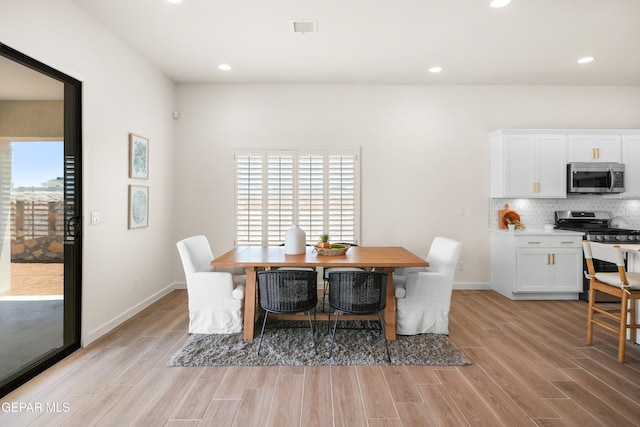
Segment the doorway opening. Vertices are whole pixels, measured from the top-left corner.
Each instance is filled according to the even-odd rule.
[[[31,361],[52,350],[63,347],[64,262],[64,244],[63,163],[64,141],[38,141],[34,142],[12,142],[9,147],[12,154],[11,165],[10,215],[9,219],[11,255],[10,270],[10,281],[0,283],[0,315],[3,327],[0,333],[0,378],[8,377]]]

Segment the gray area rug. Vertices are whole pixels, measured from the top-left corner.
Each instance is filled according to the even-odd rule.
[[[259,338],[249,341],[244,341],[241,334],[219,335],[194,334],[189,337],[181,349],[167,362],[167,366],[256,366],[260,365],[293,366],[336,365],[389,365],[378,323],[357,321],[339,322],[332,357],[328,358],[331,338],[327,332],[327,321],[318,321],[315,334],[317,356],[314,350],[308,323],[275,321],[267,324],[259,357],[256,354]],[[472,363],[445,335],[431,334],[422,334],[414,336],[398,336],[396,341],[388,343],[393,365],[423,365],[438,366],[467,365]],[[359,328],[363,326],[370,328],[365,330]]]

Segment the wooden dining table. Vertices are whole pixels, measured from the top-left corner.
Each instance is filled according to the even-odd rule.
[[[281,267],[323,268],[340,267],[353,267],[370,268],[388,273],[388,277],[386,293],[386,306],[384,314],[385,322],[385,333],[387,340],[392,341],[396,340],[395,293],[393,283],[393,272],[395,268],[406,267],[429,267],[428,261],[401,247],[387,247],[351,246],[344,255],[334,256],[319,255],[315,252],[313,247],[307,247],[305,254],[295,255],[286,255],[284,246],[238,246],[212,261],[210,266],[217,267],[244,267],[246,272],[246,289],[244,313],[244,326],[243,335],[245,340],[253,340],[258,309],[258,302],[256,281],[257,277],[257,271]]]

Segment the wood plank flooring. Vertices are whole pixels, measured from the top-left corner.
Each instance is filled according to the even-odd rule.
[[[472,361],[474,365],[458,367],[379,366],[251,367],[169,368],[164,364],[187,338],[187,311],[186,290],[177,290],[86,348],[80,350],[0,401],[0,425],[15,426],[278,426],[571,426],[640,426],[640,346],[628,343],[626,364],[616,362],[616,337],[596,328],[593,347],[585,346],[587,303],[580,301],[511,301],[492,291],[454,291],[450,321],[450,337]]]

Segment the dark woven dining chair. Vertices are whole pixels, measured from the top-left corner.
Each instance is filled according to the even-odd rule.
[[[323,273],[323,277],[324,281],[323,286],[322,311],[323,313],[324,311],[326,295],[328,294],[329,274],[333,272],[352,271],[363,271],[363,268],[355,267],[331,267],[327,268],[324,268]],[[351,247],[357,247],[358,245],[354,243],[343,242],[339,242],[338,244],[347,245]]]
[[[259,356],[266,324],[269,313],[289,314],[307,312],[311,331],[311,336],[315,352],[317,352],[314,336],[314,325],[311,319],[311,310],[317,306],[317,275],[316,271],[300,270],[271,270],[257,272],[260,305],[265,311],[257,354]]]
[[[391,364],[391,358],[384,330],[384,324],[382,312],[386,307],[386,293],[388,274],[384,272],[370,271],[348,271],[344,272],[333,272],[329,274],[329,306],[336,311],[336,316],[333,329],[329,357],[331,357],[340,313],[355,315],[364,315],[377,314],[379,319],[381,335],[385,345],[388,360]]]

